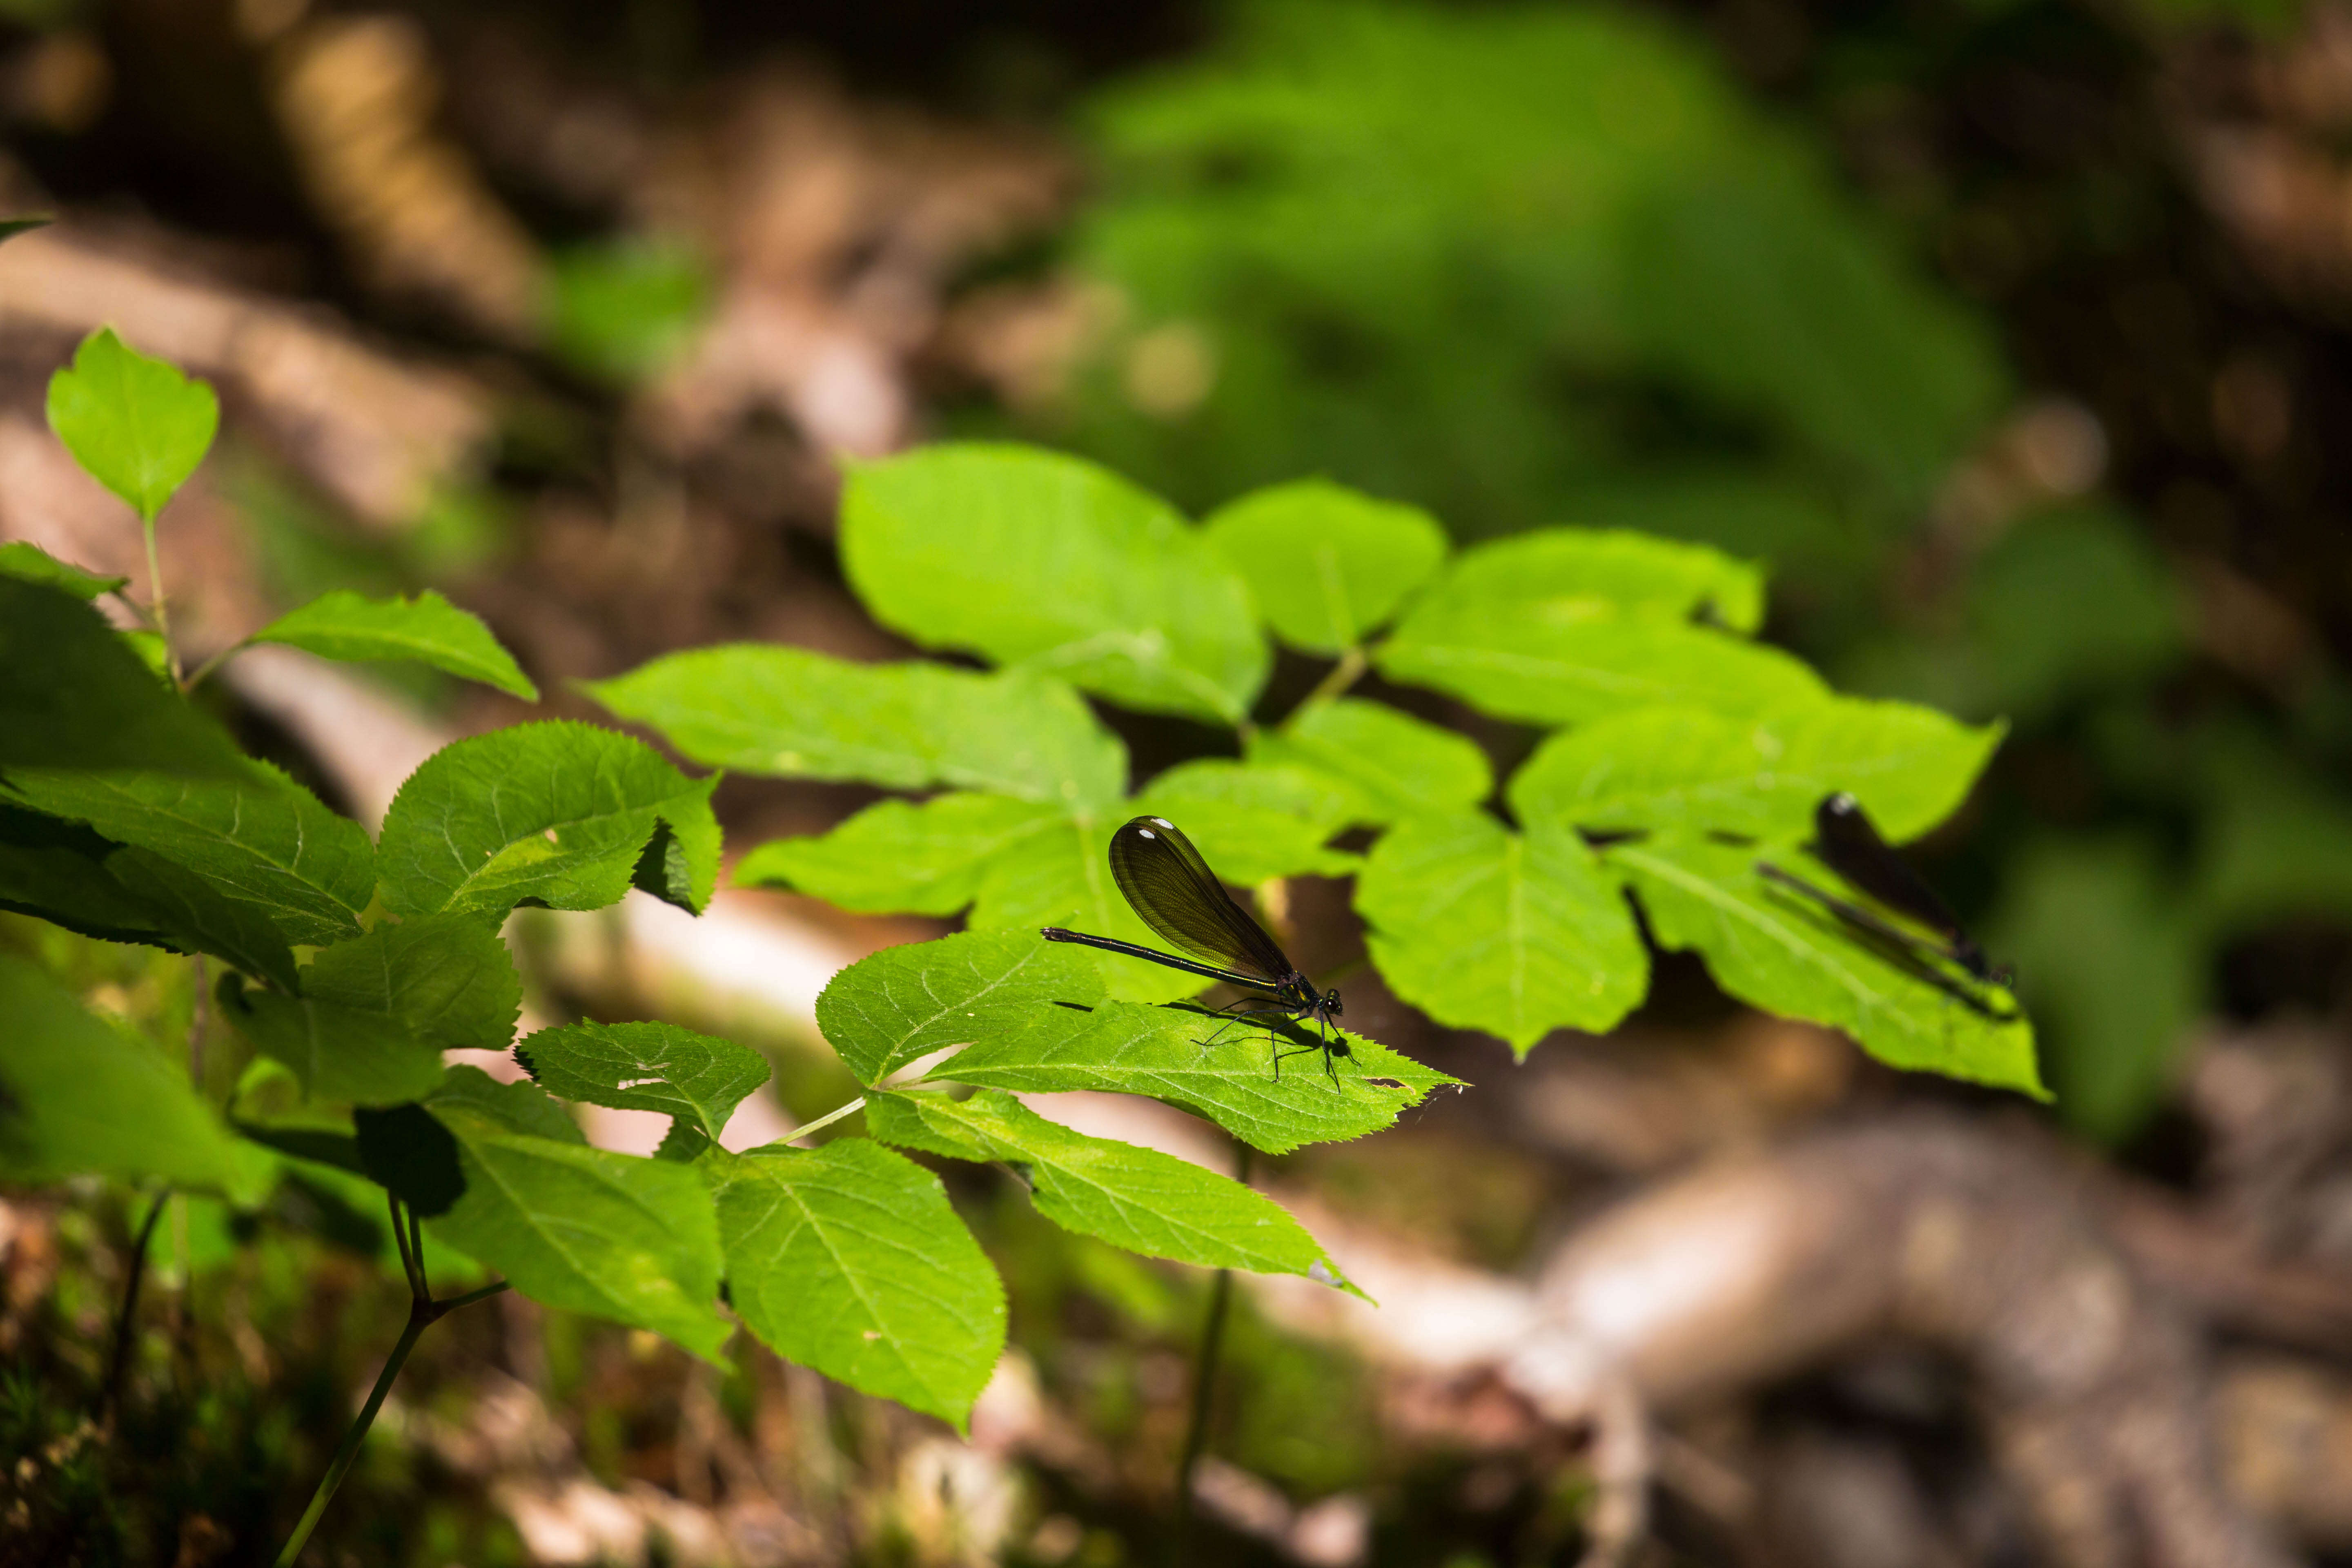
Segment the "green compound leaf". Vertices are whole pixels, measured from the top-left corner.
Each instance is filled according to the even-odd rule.
[[[210,953],[251,974],[266,976],[290,992],[298,987],[293,957],[284,938],[257,909],[219,897],[204,879],[147,851],[118,846],[77,823],[0,804],[0,908],[27,914],[100,940],[152,945],[176,952]]]
[[[1480,805],[1493,790],[1493,775],[1487,758],[1475,743],[1455,731],[1419,720],[1379,701],[1344,698],[1301,706],[1279,730],[1256,731],[1246,742],[1245,755],[1253,763],[1291,764],[1313,770],[1353,792],[1349,821],[1381,826],[1425,814],[1446,814]]]
[[[1640,707],[1678,705],[1743,716],[1821,700],[1829,693],[1818,675],[1793,656],[1714,630],[1619,609],[1601,600],[1478,599],[1454,593],[1424,599],[1373,657],[1378,669],[1392,680],[1444,690],[1498,717],[1540,725],[1580,723]]]
[[[1129,813],[1162,816],[1181,826],[1218,874],[1234,886],[1249,887],[1274,878],[1299,875],[1341,876],[1353,870],[1358,858],[1323,846],[1350,820],[1355,792],[1308,769],[1207,759],[1181,764],[1155,777],[1129,806]]]
[[[628,736],[575,722],[555,721],[516,726],[454,743],[432,756],[404,783],[387,813],[378,851],[383,907],[398,915],[481,910],[500,916],[523,902],[560,910],[593,910],[614,903],[634,885],[698,914],[710,898],[717,874],[720,831],[708,802],[718,778],[689,779],[645,744]]]
[[[517,1047],[515,1055],[541,1087],[564,1099],[615,1108],[651,1110],[667,1114],[705,1141],[715,1142],[738,1106],[770,1079],[771,1066],[760,1054],[738,1043],[667,1024],[648,1022],[607,1025],[592,1022],[536,1030]]]
[[[804,1152],[779,1145],[741,1156],[713,1150],[698,1163],[716,1198],[732,1306],[753,1333],[779,1354],[866,1393],[890,1398],[962,1427],[1004,1344],[1005,1297],[996,1274],[950,1204],[938,1176],[868,1139],[849,1137]]]
[[[1416,507],[1379,500],[1327,480],[1311,479],[1260,489],[1229,503],[1203,521],[1202,532],[1233,569],[1249,584],[1261,618],[1283,642],[1310,652],[1333,655],[1360,645],[1366,635],[1386,622],[1412,592],[1436,573],[1447,552],[1447,538],[1436,521]]]
[[[1481,812],[1406,821],[1377,843],[1357,884],[1356,905],[1370,925],[1369,953],[1396,995],[1449,1026],[1485,1030],[1507,1041],[1519,1057],[1556,1027],[1605,1032],[1640,1003],[1648,987],[1648,960],[1624,897],[1574,833],[1538,826],[1515,835]]]
[[[520,1010],[521,982],[497,929],[475,915],[439,915],[383,924],[365,935],[320,950],[301,974],[300,996],[259,990],[224,991],[225,1011],[258,1050],[291,1068],[313,1100],[371,1105],[392,1105],[432,1091],[443,1080],[442,1051],[457,1049],[503,1050],[511,1039]]]
[[[615,715],[656,729],[681,753],[703,764],[767,776],[854,780],[908,790],[950,786],[1080,808],[1117,800],[1127,786],[1127,751],[1063,681],[1024,672],[985,675],[925,663],[863,665],[782,646],[742,644],[703,648],[665,657],[614,679],[584,684],[583,689]]]
[[[429,1114],[454,1139],[463,1193],[446,1211],[425,1221],[434,1237],[508,1278],[522,1293],[542,1303],[657,1331],[707,1360],[718,1363],[730,1330],[712,1309],[721,1273],[719,1236],[709,1193],[691,1166],[593,1149],[572,1141],[531,1134],[462,1093],[434,1098]]]
[[[324,945],[357,933],[374,885],[374,851],[362,828],[328,809],[304,788],[265,763],[246,761],[234,777],[187,777],[150,771],[83,772],[67,769],[13,768],[5,775],[6,785],[19,800],[50,815],[87,824],[106,838],[143,848],[198,877],[222,899],[243,905],[269,923],[287,942]]]
[[[1201,1266],[1300,1275],[1360,1294],[1309,1234],[1279,1205],[1240,1183],[1154,1150],[1083,1134],[1033,1112],[1009,1094],[985,1089],[961,1101],[935,1093],[876,1093],[867,1097],[865,1112],[874,1138],[958,1160],[1006,1163],[1025,1182],[1037,1210],[1066,1229],[1098,1237],[1131,1252]]]
[[[1507,797],[1520,820],[1605,830],[1646,828],[1727,832],[1759,837],[1780,837],[1809,831],[1818,802],[1838,789],[1854,794],[1888,839],[1901,843],[1935,826],[1960,805],[2004,733],[2004,726],[1970,727],[1930,709],[1897,702],[1840,699],[1753,719],[1736,719],[1693,710],[1647,710],[1612,716],[1550,738],[1510,781]]]
[[[58,588],[0,574],[0,771],[27,766],[85,769],[140,768],[213,777],[243,773],[247,763],[225,731],[163,685],[90,605]]]
[[[1430,598],[1432,609],[1473,615],[1499,614],[1563,623],[1587,615],[1620,613],[1671,621],[1698,620],[1735,632],[1754,633],[1764,614],[1764,574],[1760,568],[1701,544],[1676,542],[1633,531],[1557,529],[1529,532],[1480,545],[1465,552]]]
[[[977,897],[982,877],[998,858],[1021,842],[1070,820],[1059,807],[981,794],[950,794],[919,804],[893,800],[877,803],[823,836],[776,840],[759,847],[737,863],[733,877],[738,885],[791,887],[849,910],[950,916],[966,909]]]
[[[1019,1092],[1098,1089],[1147,1095],[1197,1112],[1263,1152],[1280,1154],[1311,1142],[1349,1140],[1390,1126],[1403,1109],[1420,1102],[1433,1088],[1460,1082],[1352,1033],[1342,1035],[1349,1054],[1331,1060],[1336,1084],[1318,1053],[1288,1057],[1276,1073],[1265,1028],[1189,1008],[1144,1006],[1109,1001],[1086,1016],[1044,1016],[1027,1029],[983,1040],[930,1071],[926,1080],[961,1082]],[[1313,1035],[1283,1038],[1284,1051],[1298,1050]]]
[[[1243,719],[1270,668],[1270,652],[1256,628],[1246,586],[1171,506],[1107,470],[1075,458],[1010,445],[942,444],[853,469],[843,495],[840,532],[843,563],[853,586],[878,621],[928,647],[970,649],[998,662],[1045,670],[1129,707],[1234,723]]]
[[[1045,942],[1033,931],[973,931],[884,950],[840,971],[816,1001],[816,1018],[825,1037],[863,1084],[870,1086],[925,1055],[1029,1026],[1058,1005],[1089,1007],[1104,999],[1104,984],[1095,966],[1075,947]]]
[[[429,590],[414,596],[372,599],[350,591],[333,591],[275,620],[247,639],[252,642],[285,644],[332,659],[346,661],[408,660],[423,663],[452,675],[488,685],[526,700],[537,701],[540,692],[479,618]]]
[[[58,560],[27,542],[0,542],[0,574],[56,588],[86,602],[121,589],[129,581],[128,577],[97,575]]]
[[[205,456],[218,426],[218,403],[210,385],[189,378],[169,363],[140,354],[123,342],[110,328],[100,328],[83,341],[70,367],[58,371],[47,384],[47,422],[84,469],[131,506],[150,523]]]
[[[1766,1011],[1820,1022],[1844,1031],[1873,1056],[1896,1068],[1926,1070],[2047,1098],[2037,1073],[2032,1026],[2023,1017],[1990,1018],[1865,942],[1814,902],[1759,878],[1755,864],[1768,858],[1828,890],[1845,891],[1836,876],[1791,846],[1746,847],[1663,837],[1609,848],[1604,858],[1625,876],[1642,902],[1654,937],[1664,948],[1697,951],[1724,991]],[[2003,1012],[2015,1008],[2006,992],[1975,986]]]
[[[1137,917],[1111,878],[1106,855],[1109,835],[1126,815],[1093,819],[1063,818],[1007,847],[982,870],[977,899],[966,920],[973,931],[1020,931],[1033,935],[1043,927],[1060,926],[1164,950],[1164,942]],[[1110,996],[1126,1001],[1163,1002],[1197,994],[1210,983],[1145,961],[1089,950],[1084,959],[1095,966]]]
[[[86,1011],[73,995],[24,959],[0,952],[0,1172],[12,1181],[39,1182],[93,1173],[130,1180],[157,1176],[186,1186],[251,1199],[268,1184],[267,1158],[240,1145],[191,1089],[184,1073],[153,1046]]]

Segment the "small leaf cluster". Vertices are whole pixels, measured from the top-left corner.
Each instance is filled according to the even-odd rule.
[[[1837,887],[1805,847],[1815,805],[1832,791],[1852,792],[1891,840],[1916,838],[1956,810],[2002,735],[1916,705],[1840,697],[1798,658],[1754,639],[1766,610],[1761,569],[1709,548],[1613,530],[1548,529],[1454,552],[1434,519],[1318,479],[1245,494],[1195,525],[1167,502],[1084,460],[1012,445],[941,445],[854,469],[844,495],[839,547],[849,581],[878,621],[927,649],[986,660],[984,673],[921,659],[871,666],[772,646],[727,646],[674,654],[588,689],[614,714],[652,727],[691,760],[766,776],[857,780],[901,792],[824,834],[762,844],[737,866],[739,881],[792,887],[852,910],[963,916],[975,931],[1062,924],[1132,942],[1153,942],[1105,875],[1101,847],[1119,820],[1142,811],[1175,819],[1230,881],[1351,874],[1371,960],[1392,992],[1443,1024],[1496,1035],[1521,1055],[1555,1029],[1607,1030],[1647,994],[1650,943],[1699,954],[1724,990],[1766,1010],[1833,1026],[1885,1061],[2039,1093],[2030,1026],[2006,1005],[1963,1006],[1939,977],[1757,873],[1767,860]],[[1124,745],[1081,697],[1228,728],[1239,756],[1196,759],[1134,782]],[[1464,734],[1349,689],[1369,671],[1538,732],[1531,755],[1498,787],[1486,752]],[[1170,1002],[1199,989],[1193,978],[1113,953],[1087,953],[1113,1003]],[[1276,643],[1334,660],[1328,679],[1288,713],[1260,712]],[[1362,853],[1334,847],[1349,833],[1372,836]]]

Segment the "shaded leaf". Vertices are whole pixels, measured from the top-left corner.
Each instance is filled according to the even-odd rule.
[[[1033,931],[970,931],[932,942],[887,948],[840,971],[819,996],[815,1008],[820,1029],[861,1082],[871,1087],[905,1065],[943,1048],[979,1040],[1033,1024],[1058,1005],[1093,1005],[1105,996],[1101,976],[1077,948],[1045,942]]]
[[[868,1139],[848,1138],[807,1152],[779,1146],[739,1156],[713,1150],[699,1163],[716,1199],[731,1302],[748,1328],[780,1355],[866,1393],[887,1397],[962,1427],[1003,1346],[1006,1317],[1003,1286],[932,1173]]]
[[[611,1025],[591,1022],[537,1030],[516,1047],[516,1056],[541,1087],[564,1099],[616,1108],[665,1112],[714,1142],[739,1105],[771,1077],[770,1063],[758,1053],[738,1043],[655,1021]]]
[[[1349,1054],[1332,1061],[1336,1085],[1316,1055],[1289,1058],[1277,1075],[1265,1027],[1192,1009],[1108,1002],[1079,1021],[1046,1016],[1026,1029],[986,1038],[931,1070],[927,1080],[961,1082],[1019,1092],[1093,1089],[1143,1094],[1196,1111],[1261,1151],[1279,1154],[1311,1142],[1350,1139],[1381,1130],[1437,1086],[1459,1082],[1360,1036],[1342,1034]],[[1297,1050],[1315,1037],[1301,1029],[1283,1038],[1284,1051]]]
[[[1638,1005],[1648,989],[1649,962],[1623,895],[1573,833],[1538,825],[1516,835],[1482,812],[1407,820],[1378,841],[1358,881],[1355,904],[1370,924],[1369,953],[1395,994],[1449,1026],[1480,1029],[1507,1040],[1519,1056],[1550,1031],[1563,1026],[1603,1033]]]
[[[54,220],[45,216],[16,218],[0,219],[0,242],[27,232],[48,226]]]
[[[184,1072],[152,1045],[86,1011],[70,994],[23,958],[0,952],[0,1169],[12,1180],[39,1182],[93,1173],[131,1180],[155,1176],[194,1188],[255,1198],[268,1181],[268,1156],[241,1146],[191,1089]]]
[[[1063,681],[1026,672],[983,675],[927,663],[864,665],[778,645],[740,644],[698,649],[661,658],[614,679],[583,684],[589,694],[616,715],[655,728],[683,754],[704,764],[769,776],[856,780],[908,791],[941,785],[1080,808],[1117,800],[1126,788],[1127,751]]]
[[[877,620],[928,647],[971,649],[993,660],[1048,671],[1129,707],[1234,722],[1244,717],[1271,665],[1244,584],[1171,506],[1107,470],[1073,457],[1010,445],[947,444],[854,468],[844,492],[839,531],[843,564],[853,585]]]
[[[0,574],[56,588],[86,602],[121,589],[129,581],[128,577],[98,575],[61,561],[28,542],[14,541],[0,543]]]
[[[641,742],[574,721],[518,725],[454,743],[435,753],[404,783],[386,814],[378,852],[383,906],[397,915],[478,910],[498,915],[525,902],[562,910],[596,909],[616,902],[634,884],[697,913],[709,900],[717,872],[720,832],[708,803],[718,778],[688,779]]]
[[[151,522],[205,456],[218,426],[218,403],[210,385],[192,380],[169,363],[136,353],[109,328],[100,328],[81,342],[71,365],[54,374],[47,387],[47,422],[83,468]]]
[[[1903,842],[1937,825],[1961,804],[2005,731],[2000,724],[1973,729],[1933,710],[1903,703],[1840,699],[1751,719],[1736,719],[1693,710],[1651,709],[1615,715],[1549,738],[1511,780],[1507,796],[1519,819],[1592,829],[1688,829],[1776,837],[1808,832],[1819,801],[1835,790],[1853,793],[1889,841]]]
[[[51,815],[87,824],[107,838],[151,851],[202,879],[216,895],[257,911],[289,943],[327,944],[358,932],[360,914],[371,902],[375,877],[373,849],[359,825],[332,812],[301,786],[268,764],[247,760],[233,776],[189,777],[152,771],[87,772],[59,768],[11,768],[5,784],[20,800]]]
[[[1351,789],[1350,821],[1382,825],[1425,813],[1444,813],[1477,805],[1492,792],[1493,779],[1489,762],[1477,745],[1458,732],[1416,719],[1381,702],[1346,698],[1302,705],[1278,730],[1256,731],[1246,742],[1246,755],[1255,763],[1302,765]]]
[[[2032,1026],[2022,1017],[1993,1018],[1918,975],[1914,966],[1857,938],[1846,925],[1811,900],[1761,879],[1754,869],[1759,859],[1769,859],[1828,890],[1843,889],[1836,876],[1792,846],[1746,847],[1663,837],[1610,847],[1603,858],[1625,875],[1640,899],[1652,933],[1664,948],[1696,951],[1725,992],[1769,1012],[1816,1021],[1843,1030],[1873,1056],[1896,1068],[1927,1070],[2047,1098],[2036,1071]],[[2012,1006],[2005,993],[1977,986],[1995,1010]]]
[[[1157,1151],[1083,1134],[1032,1112],[1008,1093],[984,1089],[961,1101],[937,1093],[874,1093],[866,1100],[866,1123],[877,1140],[958,1159],[1006,1162],[1024,1179],[1039,1211],[1065,1228],[1100,1238],[1129,1251],[1204,1267],[1302,1275],[1356,1292],[1309,1234],[1277,1204],[1235,1181]]]
[[[793,887],[848,910],[946,915],[957,914],[976,899],[982,877],[996,859],[1018,843],[1069,820],[1062,808],[989,795],[951,793],[919,804],[893,800],[877,803],[822,836],[775,840],[758,847],[735,865],[734,879],[739,885]]]
[[[241,774],[247,762],[224,731],[160,683],[95,609],[64,590],[0,574],[0,769],[39,767],[93,769],[151,769],[202,777]]]
[[[413,596],[373,599],[341,589],[327,594],[270,623],[247,639],[252,642],[285,644],[332,659],[347,661],[412,660],[460,678],[481,682],[527,700],[537,701],[539,691],[486,626],[476,616],[429,590]]]
[[[1446,536],[1437,522],[1419,508],[1374,499],[1324,479],[1311,479],[1263,489],[1229,502],[1203,521],[1202,533],[1251,589],[1261,618],[1286,644],[1328,656],[1355,647],[1391,616],[1408,595],[1435,573],[1448,552]]]

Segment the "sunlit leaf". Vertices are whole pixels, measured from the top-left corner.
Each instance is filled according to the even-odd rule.
[[[1380,839],[1358,880],[1356,904],[1370,928],[1367,944],[1373,962],[1394,994],[1447,1026],[1485,1030],[1507,1041],[1519,1055],[1558,1027],[1605,1032],[1642,1000],[1649,982],[1648,960],[1623,895],[1573,832],[1538,824],[1514,834],[1484,812],[1407,820]]]
[[[516,1047],[516,1056],[541,1086],[564,1099],[621,1109],[650,1110],[670,1115],[707,1140],[715,1142],[738,1106],[770,1079],[771,1066],[759,1053],[737,1043],[656,1021],[605,1025],[593,1021],[537,1030]]]
[[[83,468],[151,522],[203,459],[218,427],[218,404],[211,386],[190,379],[170,363],[138,353],[104,326],[83,340],[70,366],[58,371],[49,381],[47,406],[48,423]]]
[[[698,1164],[715,1194],[732,1306],[751,1331],[779,1354],[867,1394],[887,1397],[962,1427],[1003,1348],[1006,1320],[1004,1293],[994,1271],[953,1209],[937,1176],[868,1139],[848,1137],[806,1152],[778,1146],[739,1156],[713,1150]]]
[[[1349,819],[1370,824],[1384,824],[1422,814],[1444,814],[1481,804],[1494,787],[1490,764],[1477,745],[1458,732],[1416,719],[1381,702],[1344,698],[1303,705],[1279,729],[1255,732],[1246,742],[1246,754],[1253,763],[1305,766],[1349,788],[1355,795]]]
[[[941,795],[919,804],[893,800],[877,803],[824,835],[770,841],[739,860],[733,873],[737,884],[791,887],[850,910],[946,915],[960,912],[977,898],[982,878],[996,859],[1024,840],[1069,822],[1068,815],[1059,807],[987,795],[961,793]]]
[[[929,647],[962,649],[1055,674],[1128,706],[1230,722],[1242,719],[1269,670],[1270,653],[1256,629],[1245,585],[1171,506],[1106,470],[1075,458],[1028,447],[971,444],[936,446],[852,469],[843,498],[840,539],[844,566],[859,596],[880,622]]]
[[[1281,640],[1312,653],[1335,654],[1354,647],[1390,618],[1407,596],[1435,573],[1447,552],[1446,536],[1434,520],[1420,509],[1374,499],[1323,479],[1305,479],[1255,491],[1220,509],[1204,521],[1202,531],[1250,587],[1261,617]]]
[[[28,542],[14,541],[0,543],[0,574],[57,588],[86,602],[123,588],[129,578],[95,574],[61,561]]]
[[[1090,1007],[1105,996],[1101,976],[1078,948],[1045,942],[1033,931],[971,931],[935,941],[885,949],[840,971],[819,996],[815,1014],[826,1038],[864,1084],[874,1085],[901,1067],[947,1047],[966,1044],[1033,1024],[1051,1010]]]
[[[697,913],[708,902],[716,879],[720,831],[708,802],[718,778],[690,779],[635,738],[571,721],[519,725],[454,743],[435,753],[404,783],[386,814],[379,847],[383,902],[395,915],[482,910],[498,915],[526,902],[563,910],[596,909],[617,901],[634,885]]]
[[[1008,1093],[984,1089],[961,1101],[938,1093],[876,1093],[867,1097],[865,1115],[876,1139],[961,1160],[1006,1163],[1021,1176],[1039,1211],[1065,1228],[1098,1237],[1129,1251],[1205,1267],[1301,1275],[1352,1290],[1319,1244],[1280,1206],[1239,1183],[1158,1151],[1083,1134],[1033,1112]]]
[[[478,681],[527,700],[537,701],[539,691],[479,618],[454,605],[438,594],[428,590],[414,596],[372,599],[350,591],[333,591],[277,619],[252,636],[251,642],[286,644],[330,658],[347,661],[409,660],[423,663],[463,679]]]

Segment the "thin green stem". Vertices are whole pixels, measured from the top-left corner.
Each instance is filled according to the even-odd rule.
[[[422,1295],[413,1297],[408,1322],[383,1368],[367,1401],[345,1434],[307,1509],[276,1560],[276,1568],[292,1568],[328,1504],[351,1468],[393,1383],[425,1329],[454,1310],[509,1289],[509,1282],[501,1280],[446,1300],[435,1301]]]
[[[192,691],[231,657],[252,645],[249,639],[232,644],[221,649],[202,662],[183,682],[183,689]]]
[[[173,1191],[168,1184],[158,1191],[135,1236],[128,1265],[123,1298],[117,1322],[107,1380],[102,1389],[100,1419],[101,1424],[110,1416],[118,1402],[135,1331],[136,1313],[152,1239]]]
[[[1368,659],[1364,647],[1357,646],[1347,649],[1332,668],[1298,706],[1302,710],[1318,702],[1338,697],[1355,684],[1368,670]]]
[[[421,1222],[413,1206],[407,1209],[407,1216],[409,1237],[409,1252],[415,1261],[416,1291],[421,1297],[430,1300],[431,1289],[425,1264],[421,1234]]]
[[[862,1096],[856,1098],[814,1121],[803,1125],[793,1131],[785,1141],[789,1142],[797,1142],[842,1120],[864,1107],[865,1100]]]
[[[156,630],[165,645],[167,668],[173,683],[184,687],[179,658],[171,639],[166,595],[161,570],[154,519],[142,518]]]
[[[418,1261],[405,1221],[403,1207],[397,1195],[387,1191],[386,1197],[394,1237],[413,1300],[421,1303],[429,1301],[430,1297],[422,1276]]]
[[[1232,1270],[1221,1268],[1216,1272],[1195,1370],[1187,1429],[1177,1471],[1176,1521],[1171,1536],[1175,1563],[1181,1566],[1192,1561],[1193,1495],[1194,1475],[1205,1444],[1218,1365],[1232,1290]],[[1235,1179],[1246,1185],[1250,1177],[1254,1152],[1249,1144],[1240,1143],[1236,1156]]]

